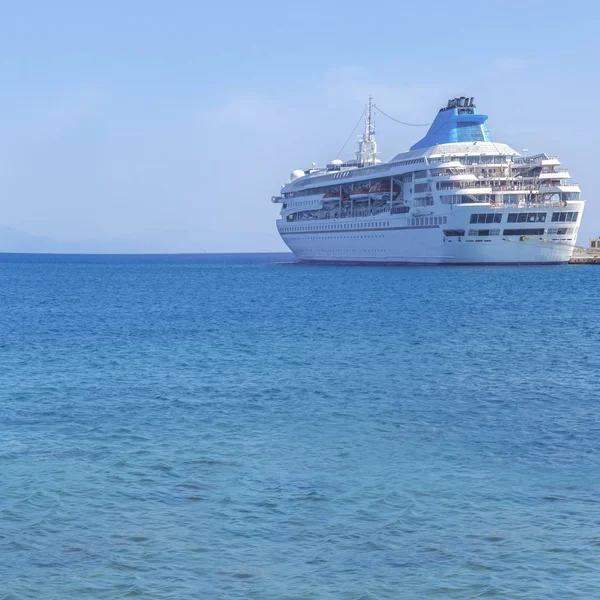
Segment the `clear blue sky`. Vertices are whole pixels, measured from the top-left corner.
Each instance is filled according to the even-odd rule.
[[[600,232],[600,214],[596,192],[599,86],[597,72],[600,56],[598,3],[589,1],[562,2],[530,0],[466,3],[448,2],[236,2],[71,2],[3,2],[0,26],[0,72],[3,84],[0,156],[0,229],[19,247],[43,242],[24,235],[49,237],[72,250],[207,251],[283,250],[273,225],[279,208],[268,201],[293,170],[334,158],[356,122],[369,92],[386,112],[408,121],[429,122],[446,99],[455,95],[474,95],[479,109],[491,115],[488,124],[493,139],[535,152],[557,155],[580,184],[588,204],[580,241]],[[402,127],[378,118],[378,140],[383,160],[410,146],[424,131]]]

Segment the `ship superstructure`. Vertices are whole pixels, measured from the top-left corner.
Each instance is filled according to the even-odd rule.
[[[443,264],[510,264],[567,263],[573,251],[584,206],[578,186],[556,158],[545,154],[522,156],[508,145],[491,141],[486,125],[487,115],[478,113],[473,98],[461,97],[450,100],[438,113],[425,136],[410,149],[383,163],[378,159],[370,98],[367,108],[365,128],[354,159],[348,161],[334,160],[325,167],[293,171],[290,180],[272,200],[282,205],[277,227],[285,243],[301,261],[345,263]]]

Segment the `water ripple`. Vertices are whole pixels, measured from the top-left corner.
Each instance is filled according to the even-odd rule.
[[[74,258],[45,263],[31,259],[0,263],[0,466],[0,600],[94,598],[312,600],[392,600],[421,598],[530,600],[600,597],[599,519],[600,489],[600,363],[596,271],[581,268],[479,269],[286,268],[267,256],[164,259]]]

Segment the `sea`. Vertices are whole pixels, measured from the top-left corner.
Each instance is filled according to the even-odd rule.
[[[0,600],[76,600],[93,599],[206,600],[600,599],[600,268],[590,266],[502,267],[356,267],[299,265],[287,254],[119,256],[0,255]]]

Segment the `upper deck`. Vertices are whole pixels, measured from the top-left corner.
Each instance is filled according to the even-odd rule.
[[[283,204],[281,213],[283,218],[320,218],[321,213],[343,215],[420,213],[425,208],[437,214],[445,214],[457,204],[487,204],[492,207],[564,206],[566,202],[579,201],[580,190],[567,169],[561,168],[559,159],[542,153],[531,156],[522,156],[507,144],[491,141],[485,125],[488,116],[477,113],[472,99],[460,98],[451,101],[437,115],[426,136],[408,151],[396,155],[388,162],[378,161],[370,115],[355,159],[344,162],[336,159],[323,168],[294,172],[291,179],[272,200]]]

